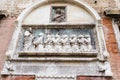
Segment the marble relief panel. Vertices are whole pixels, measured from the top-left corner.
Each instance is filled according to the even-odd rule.
[[[19,46],[21,46],[21,50],[23,51],[27,51],[34,52],[34,51],[41,52],[64,52],[73,53],[86,52],[90,52],[96,50],[95,34],[94,29],[95,28],[31,28],[31,27],[23,29],[23,33],[21,39],[21,41],[20,42],[24,43]]]

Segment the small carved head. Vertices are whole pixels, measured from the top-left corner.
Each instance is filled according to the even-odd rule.
[[[68,35],[63,35],[63,38],[68,38]]]
[[[43,36],[44,34],[43,33],[39,33],[38,36]]]
[[[61,36],[59,35],[54,36],[57,38],[58,38]]]
[[[61,9],[59,8],[57,9],[56,10],[56,14],[61,14]]]
[[[72,39],[76,38],[76,35],[74,34],[69,37]]]
[[[47,38],[51,38],[52,36],[51,35],[47,35]]]
[[[25,31],[24,35],[27,37],[28,36],[31,34],[29,31]]]
[[[90,35],[85,35],[84,38],[90,38]]]
[[[84,38],[84,36],[80,34],[79,36],[78,34],[78,39]]]

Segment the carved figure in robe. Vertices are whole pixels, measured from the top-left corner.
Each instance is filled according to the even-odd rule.
[[[46,38],[45,42],[44,40],[45,47],[45,51],[49,52],[53,52],[52,39],[52,35],[47,35]]]
[[[70,39],[69,39],[72,50],[72,52],[79,52],[79,48],[77,42],[77,36],[74,34],[70,36]]]
[[[33,41],[33,43],[36,47],[36,51],[38,51],[43,52],[44,50],[43,42],[44,34],[43,33],[39,33],[38,36],[38,38]]]
[[[60,38],[61,38],[60,35],[55,35],[55,36],[52,41],[53,41],[53,45],[56,52],[60,52],[62,49],[61,50]]]
[[[85,35],[84,38],[84,40],[86,47],[85,51],[91,51],[92,49],[91,40],[90,35]]]
[[[61,40],[62,46],[62,51],[65,52],[72,52],[72,50],[70,46],[69,39],[68,35],[63,35]]]
[[[54,16],[52,21],[57,22],[64,22],[65,20],[65,10],[60,8],[58,8],[54,10],[55,12]]]
[[[80,34],[79,36],[78,34],[77,42],[79,46],[79,51],[85,51],[86,47],[84,41],[84,36]]]
[[[24,32],[24,51],[31,51],[35,49],[33,48],[35,48],[33,44],[32,44],[34,37],[32,34],[32,28],[30,28]]]

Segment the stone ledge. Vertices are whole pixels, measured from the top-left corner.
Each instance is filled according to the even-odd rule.
[[[25,51],[26,52],[22,51],[20,52],[18,52],[19,57],[40,57],[44,56],[42,57],[47,56],[47,57],[51,56],[49,57],[53,56],[58,57],[56,56],[61,57],[59,56],[64,57],[78,57],[82,56],[87,57],[97,57],[98,52],[97,51],[87,52],[80,52],[76,53],[68,52],[41,52],[33,51],[35,52]]]
[[[34,28],[81,28],[86,27],[84,28],[89,27],[95,27],[95,24],[93,23],[87,23],[79,24],[65,23],[58,23],[60,24],[56,23],[50,23],[48,24],[22,24],[22,27],[25,28],[31,27]]]
[[[0,74],[3,76],[36,76],[36,74],[31,73],[27,74],[29,73],[25,74],[27,73],[21,74],[17,73],[19,74],[13,74],[1,72]],[[93,74],[89,75],[79,75],[82,76],[97,77],[106,77],[109,78],[107,77],[112,78],[112,76],[99,75],[94,75],[96,74],[92,75]],[[63,76],[63,79],[65,77],[70,78],[74,78],[75,76],[76,75],[72,76],[74,75],[68,75],[70,76],[66,75],[68,76],[63,75],[65,76],[61,75],[59,75],[54,77],[58,77]],[[39,76],[38,74],[38,78],[42,77],[46,77],[51,78],[52,76],[41,75]],[[77,74],[76,77],[78,76]]]
[[[108,10],[104,11],[104,14],[107,16],[114,18],[119,18],[120,14],[120,9],[116,10]]]
[[[20,62],[21,61],[17,62],[11,61],[11,63],[14,67],[13,66],[13,71],[6,70],[8,69],[4,66],[4,68],[2,72],[0,73],[3,75],[13,75],[11,76],[16,75],[34,75],[39,77],[40,76],[66,76],[64,75],[69,76],[75,75],[78,76],[76,75],[96,76],[107,76],[109,75],[105,75],[103,72],[99,72],[99,69],[97,63],[99,61],[84,62],[78,61],[80,62],[54,62],[56,61],[50,62],[51,61],[39,62],[41,61],[35,62],[32,61]]]
[[[77,58],[69,57],[70,58],[60,57],[47,57],[33,58],[28,58],[24,57],[26,58],[22,57],[23,58],[14,58],[9,61],[18,62],[20,62],[25,61],[23,62],[32,61],[36,62],[41,61],[41,62],[48,61],[50,62],[57,61],[55,62],[59,61],[64,62],[64,61],[71,62],[82,62],[83,60],[83,62],[96,61],[99,59],[97,58],[79,58],[81,57]]]

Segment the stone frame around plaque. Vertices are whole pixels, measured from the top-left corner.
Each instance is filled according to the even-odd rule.
[[[120,53],[120,35],[119,37],[120,31],[120,20],[116,19],[113,19],[112,22],[113,28],[115,35],[118,46],[119,51]]]
[[[102,30],[100,27],[102,27],[101,24],[100,20],[100,16],[98,15],[96,11],[89,6],[85,4],[80,1],[69,1],[72,3],[76,2],[75,3],[77,6],[78,4],[76,3],[79,3],[82,7],[83,5],[83,9],[85,6],[85,8],[89,13],[90,11],[90,14],[94,17],[95,21],[94,25],[95,25],[96,34],[95,32],[96,36],[97,35],[96,39],[97,37],[97,46],[98,52],[96,53],[100,54],[97,56],[102,55],[103,52],[107,50],[106,49],[102,49],[104,45],[105,45],[104,40],[103,34],[101,34]],[[17,55],[18,50],[17,50],[19,45],[18,42],[19,42],[19,38],[21,34],[22,29],[24,25],[22,22],[25,18],[25,16],[29,13],[34,9],[36,8],[32,7],[28,9],[27,8],[25,12],[21,14],[18,18],[18,21],[16,21],[16,26],[17,26],[14,33],[10,46],[10,47],[7,53],[8,57],[10,56],[11,57],[18,57],[18,53]],[[37,4],[43,4],[40,2],[38,3],[36,3],[35,6],[40,6]],[[93,25],[90,23],[88,23],[88,25]],[[65,24],[61,24],[60,22],[60,25],[64,25]],[[59,23],[56,24],[53,25],[58,25]],[[66,25],[70,25],[68,24],[66,23]],[[44,1],[46,2],[48,0]],[[101,36],[101,38],[98,37]],[[30,25],[33,26],[35,25]],[[80,25],[82,25],[81,23]],[[51,23],[50,24],[51,26]]]
[[[61,55],[64,56],[73,56],[71,55],[78,56],[97,56],[98,50],[97,37],[96,39],[97,35],[94,33],[96,33],[95,29],[95,25],[50,25],[44,26],[40,25],[38,26],[34,26],[24,25],[22,29],[22,33],[20,37],[19,36],[18,46],[19,46],[17,50],[19,51],[17,51],[21,57],[22,56],[24,55],[27,56],[33,55],[34,57],[36,54],[40,56],[46,55],[61,56]],[[29,35],[30,34],[33,33],[32,36],[33,37],[27,40],[31,40],[31,42],[34,42],[32,43],[25,43],[28,45],[26,46],[31,45],[29,49],[30,50],[25,50],[24,46],[25,46],[24,40],[26,40],[25,37],[25,35]],[[43,35],[44,33],[43,39],[41,43],[42,44],[41,46],[39,45],[40,48],[37,47],[39,46],[34,44],[33,43],[37,42],[38,45],[38,42],[40,42],[36,40],[41,38],[38,38],[38,35],[41,34],[41,31]],[[48,45],[45,44],[46,37],[50,36],[51,35],[52,39],[51,41],[53,42],[48,43]],[[68,41],[65,43],[64,44],[61,42],[64,36],[66,36]],[[70,36],[73,36],[75,41],[74,43],[72,42],[71,44],[70,40],[72,37]],[[55,41],[56,40],[57,40],[57,35],[59,38],[58,43],[54,43]],[[78,43],[79,39],[78,37],[82,37],[82,41],[81,39],[80,42],[79,41]],[[90,40],[89,45],[88,42],[86,42],[86,40]],[[87,38],[87,36],[89,37],[91,38]],[[30,30],[28,29],[31,29],[31,32]],[[55,38],[56,36],[56,39],[53,39]],[[86,35],[86,39],[85,37]],[[22,46],[21,44],[22,42]],[[29,33],[28,31],[29,30]],[[65,42],[65,39],[64,40]]]

